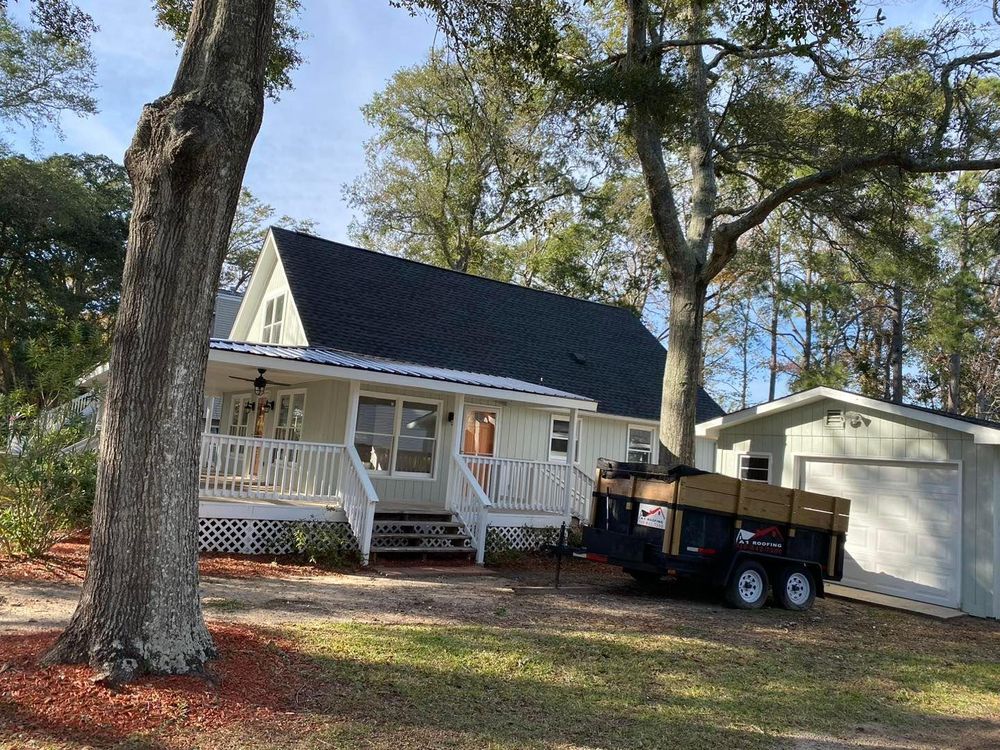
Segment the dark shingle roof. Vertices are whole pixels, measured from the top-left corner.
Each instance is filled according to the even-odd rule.
[[[635,315],[624,309],[496,281],[362,249],[279,228],[271,228],[309,344],[437,367],[502,375],[589,397],[599,402],[599,412],[658,420],[665,350]],[[700,422],[725,413],[703,390],[699,392],[697,417]]]

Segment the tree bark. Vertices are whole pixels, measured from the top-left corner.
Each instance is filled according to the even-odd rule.
[[[668,456],[675,461],[693,465],[694,449],[694,426],[696,421],[697,390],[701,380],[701,358],[703,330],[703,318],[707,287],[698,274],[681,269],[677,272],[671,272],[669,325],[670,332],[663,383],[660,418],[660,441]]]
[[[945,397],[945,410],[950,413],[959,414],[962,408],[961,399],[961,382],[962,356],[960,352],[954,352],[948,357],[947,377]]]
[[[168,94],[145,107],[125,159],[134,195],[121,299],[111,353],[88,570],[80,601],[69,625],[45,659],[50,662],[89,663],[103,671],[108,683],[122,683],[145,673],[172,674],[199,671],[215,651],[203,620],[198,593],[197,540],[198,508],[197,463],[209,326],[215,294],[247,160],[262,119],[265,69],[274,15],[274,0],[196,0],[175,82]]]
[[[903,361],[904,347],[903,316],[904,294],[902,286],[897,280],[893,287],[893,303],[890,339],[891,383],[891,400],[895,403],[903,403]]]

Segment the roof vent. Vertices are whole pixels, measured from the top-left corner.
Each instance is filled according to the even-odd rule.
[[[571,356],[574,361],[579,364],[583,365],[587,363],[586,358],[580,354],[576,352],[570,352]]]
[[[829,409],[826,411],[825,424],[828,429],[836,429],[843,430],[845,427],[845,415],[843,409]]]

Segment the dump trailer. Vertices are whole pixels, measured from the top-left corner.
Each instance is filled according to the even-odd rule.
[[[763,606],[771,588],[779,605],[792,610],[810,609],[816,596],[823,596],[823,580],[841,580],[850,503],[848,499],[792,489],[710,473],[682,465],[662,466],[599,460],[589,525],[583,526],[584,547],[577,554],[593,561],[619,566],[641,581],[684,578],[695,578],[724,590],[727,602],[736,608],[753,609]]]

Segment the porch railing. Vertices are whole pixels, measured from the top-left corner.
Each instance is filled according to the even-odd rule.
[[[486,538],[489,512],[493,504],[463,458],[452,454],[451,461],[451,468],[448,479],[448,507],[458,518],[472,539],[478,565],[484,563]]]
[[[353,446],[299,441],[291,441],[207,433],[202,436],[199,472],[199,487],[202,497],[210,497],[308,501],[341,508],[358,543],[363,565],[368,565],[378,495]]]
[[[588,512],[591,494],[593,490],[593,480],[579,468],[562,463],[503,458],[472,456],[462,456],[462,461],[481,486],[497,510],[537,513],[569,514],[584,519],[589,518]],[[570,483],[570,507],[566,508],[566,489],[567,475]]]
[[[594,478],[574,464],[571,488],[571,515],[586,524],[590,524],[591,514],[591,506],[595,484]]]
[[[351,445],[347,447],[340,482],[340,495],[342,499],[343,510],[358,542],[363,565],[367,565],[369,561],[374,525],[374,518],[379,498],[355,448]]]
[[[344,462],[345,446],[332,444],[279,440],[218,434],[203,434],[200,458],[199,487],[203,495],[218,497],[259,498],[332,502],[338,499],[338,484],[341,466]]]

